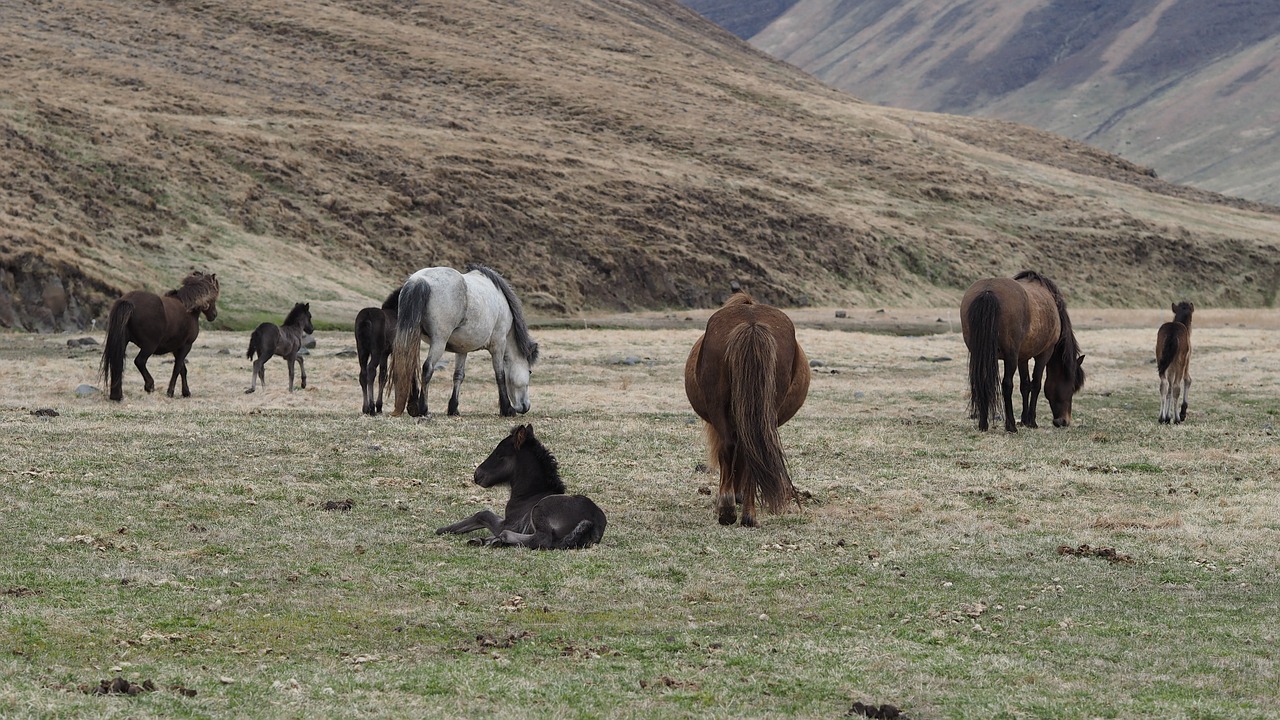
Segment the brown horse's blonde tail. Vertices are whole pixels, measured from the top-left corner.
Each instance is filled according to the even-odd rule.
[[[778,427],[778,403],[776,379],[777,353],[776,341],[767,327],[756,323],[745,323],[733,329],[727,337],[726,358],[730,382],[730,414],[736,430],[738,450],[743,453],[745,475],[743,493],[754,493],[769,512],[778,512],[788,503],[794,492],[782,448]]]
[[[420,355],[422,334],[421,323],[430,294],[430,286],[425,282],[416,282],[411,278],[401,290],[394,340],[392,346],[390,374],[395,398],[393,416],[399,416],[404,412],[414,386],[422,387]]]

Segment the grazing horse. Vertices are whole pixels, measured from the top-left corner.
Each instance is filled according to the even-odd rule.
[[[521,303],[506,280],[494,270],[482,265],[472,264],[465,275],[449,267],[424,268],[410,276],[400,291],[391,373],[395,392],[394,416],[402,415],[408,404],[411,416],[427,416],[427,388],[436,367],[446,350],[455,353],[453,390],[448,407],[448,415],[458,415],[459,392],[464,378],[467,353],[484,348],[490,352],[498,390],[499,410],[504,417],[529,411],[528,388],[531,368],[538,358],[538,346],[529,335]],[[429,339],[428,357],[419,370],[420,343],[424,335]],[[421,388],[414,398],[412,390]]]
[[[480,511],[463,520],[436,530],[437,534],[458,534],[487,528],[494,537],[473,540],[473,544],[496,545],[520,545],[536,549],[570,549],[590,547],[601,540],[607,524],[605,513],[592,501],[584,495],[566,495],[556,459],[534,435],[532,425],[516,426],[477,468],[474,474],[474,483],[486,488],[507,483],[510,487],[510,497],[505,508],[505,518],[489,510]]]
[[[1184,301],[1172,305],[1175,320],[1163,324],[1159,329],[1156,344],[1156,355],[1160,380],[1161,406],[1159,422],[1163,424],[1180,423],[1186,419],[1188,393],[1192,381],[1189,371],[1191,324],[1194,306],[1191,302]],[[1175,415],[1174,410],[1181,393],[1181,410]]]
[[[244,392],[248,394],[254,393],[259,380],[265,385],[264,370],[265,364],[272,356],[279,356],[287,361],[289,373],[289,392],[294,392],[294,364],[296,359],[301,375],[300,387],[306,389],[306,376],[304,357],[300,354],[305,336],[314,332],[308,303],[296,303],[281,326],[266,322],[260,324],[251,335],[246,357],[254,361],[251,373],[251,387]],[[254,360],[255,353],[259,356]]]
[[[109,382],[109,399],[122,401],[123,362],[128,343],[132,342],[140,348],[134,363],[143,377],[145,392],[154,392],[155,383],[145,364],[153,354],[174,354],[174,367],[167,391],[168,397],[173,397],[176,381],[181,378],[181,397],[189,397],[186,359],[199,332],[199,316],[202,312],[210,322],[217,318],[216,300],[219,294],[217,275],[194,271],[184,279],[181,287],[159,296],[147,291],[132,291],[115,301],[110,310],[107,323],[107,334],[100,369],[104,382]]]
[[[746,292],[737,292],[709,319],[704,333],[695,343],[685,365],[685,389],[693,410],[705,421],[710,461],[720,469],[720,484],[717,502],[719,523],[731,526],[736,520],[736,503],[742,503],[741,525],[748,527],[757,525],[755,506],[759,500],[770,512],[778,512],[795,494],[777,429],[795,415],[806,399],[811,376],[807,358],[797,341],[792,321],[779,309],[755,302]]]
[[[993,278],[976,281],[966,292],[961,303],[962,334],[969,351],[970,416],[978,418],[980,431],[989,429],[989,418],[997,401],[997,384],[1002,389],[1005,431],[1016,432],[1012,399],[1015,368],[1020,377],[1022,401],[1022,425],[1036,429],[1036,407],[1043,377],[1044,393],[1053,414],[1053,425],[1066,428],[1071,422],[1072,398],[1084,384],[1083,362],[1062,294],[1052,281],[1032,271],[1024,271],[1012,278]],[[1004,362],[1003,382],[999,381],[997,364]],[[1035,358],[1034,373],[1029,374],[1029,361]]]
[[[389,294],[381,307],[367,307],[358,312],[354,328],[360,372],[359,376],[363,398],[362,413],[370,415],[382,413],[383,397],[387,378],[388,364],[394,339],[400,289],[398,288]],[[374,388],[376,382],[376,399]]]

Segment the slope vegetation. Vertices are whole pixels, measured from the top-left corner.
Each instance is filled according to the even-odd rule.
[[[295,300],[310,300],[318,322],[345,323],[420,266],[485,262],[507,275],[537,313],[712,305],[735,279],[769,302],[784,304],[951,303],[974,278],[1034,267],[1052,276],[1080,303],[1161,305],[1182,294],[1204,303],[1265,305],[1275,301],[1280,218],[1271,210],[1165,184],[1142,169],[1083,145],[1016,126],[886,109],[861,103],[755,50],[679,4],[662,0],[464,1],[422,4],[375,0],[331,2],[70,0],[0,4],[0,325],[41,329],[69,327],[101,317],[111,297],[129,288],[169,289],[192,267],[219,273],[223,290],[220,321],[235,326],[282,316]]]

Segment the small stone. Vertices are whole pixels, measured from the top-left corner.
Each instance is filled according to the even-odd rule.
[[[843,319],[847,317],[847,312],[843,310],[837,310],[834,314],[837,319]]]
[[[75,389],[75,395],[78,397],[85,397],[98,394],[100,390],[92,385],[82,384]]]

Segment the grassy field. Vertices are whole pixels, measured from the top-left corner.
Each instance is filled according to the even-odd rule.
[[[723,528],[714,521],[700,429],[682,393],[681,365],[700,329],[543,329],[528,421],[558,458],[569,490],[591,495],[610,515],[602,545],[573,553],[477,548],[432,530],[506,498],[469,482],[475,466],[514,424],[499,416],[487,354],[473,358],[459,419],[362,418],[350,335],[323,331],[308,361],[309,389],[289,395],[282,361],[267,363],[265,390],[248,397],[247,333],[204,333],[190,359],[191,399],[145,396],[137,373],[127,367],[124,403],[73,393],[80,383],[97,384],[98,348],[68,348],[66,336],[0,335],[1,488],[0,653],[0,714],[6,718],[285,717],[841,717],[854,702],[896,705],[910,718],[1276,718],[1280,595],[1280,356],[1275,352],[1277,312],[1197,314],[1189,421],[1179,427],[1158,426],[1153,325],[1076,311],[1089,377],[1070,429],[979,434],[965,415],[964,346],[957,332],[915,337],[801,328],[800,339],[819,367],[808,402],[783,434],[796,483],[813,497],[802,511],[763,516],[761,529]],[[132,696],[85,693],[116,676],[158,689]],[[447,399],[447,372],[439,374],[430,399],[439,412]],[[151,367],[163,389],[171,367],[153,359]]]

